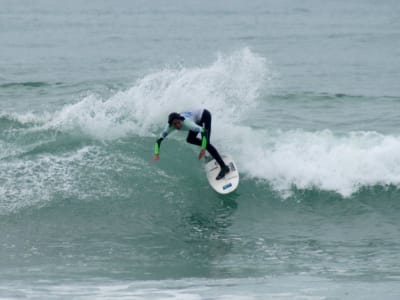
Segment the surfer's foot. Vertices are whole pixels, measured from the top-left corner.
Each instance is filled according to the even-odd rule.
[[[230,170],[228,166],[224,166],[226,167],[222,168],[218,175],[217,174],[216,180],[219,180],[223,178]]]

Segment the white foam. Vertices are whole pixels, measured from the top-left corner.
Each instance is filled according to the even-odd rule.
[[[227,56],[219,55],[216,61],[209,66],[201,67],[172,69],[168,68],[148,75],[137,81],[133,87],[126,91],[119,92],[108,99],[103,99],[97,95],[91,94],[76,103],[66,106],[54,114],[52,118],[44,125],[48,128],[56,128],[62,130],[76,130],[99,139],[113,139],[132,134],[147,136],[157,133],[165,125],[169,112],[205,107],[212,111],[217,123],[232,122],[241,118],[244,112],[254,105],[259,92],[270,75],[266,66],[266,60],[246,48]]]
[[[265,179],[277,190],[289,196],[293,186],[300,189],[316,188],[321,190],[334,191],[348,197],[362,186],[385,185],[400,185],[400,137],[380,134],[376,132],[352,132],[345,135],[336,135],[329,130],[314,132],[308,132],[300,130],[281,132],[254,131],[248,135],[246,143],[250,146],[249,149],[239,147],[235,150],[242,170],[252,177]]]
[[[30,299],[55,299],[68,297],[75,299],[129,299],[140,300],[149,299],[164,300],[168,299],[185,300],[198,300],[202,299],[219,300],[244,300],[277,299],[320,300],[329,298],[352,299],[374,299],[397,286],[391,282],[377,283],[373,291],[369,290],[370,284],[362,282],[352,281],[339,289],[336,282],[321,278],[301,275],[299,276],[270,276],[262,278],[249,278],[215,279],[197,278],[173,280],[124,281],[102,280],[88,282],[84,280],[64,282],[39,282],[29,283],[23,282],[18,284],[5,282],[0,291],[0,295],[15,295],[24,296]],[[350,298],[348,298],[349,290],[353,291]],[[397,293],[396,287],[393,295]]]
[[[81,161],[85,160],[88,153],[93,151],[96,147],[88,146],[76,152],[66,154],[62,156],[48,155],[47,154],[31,160],[23,160],[19,159],[5,160],[0,160],[0,176],[2,179],[2,183],[0,187],[0,214],[7,214],[27,206],[42,205],[53,199],[53,194],[59,192],[71,194],[78,190],[76,186],[79,183],[76,178],[72,164]]]

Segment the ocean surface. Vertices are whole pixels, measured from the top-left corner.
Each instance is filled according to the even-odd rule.
[[[396,0],[308,0],[200,1],[190,0],[50,1],[0,0],[0,299],[182,299],[186,300],[319,299],[400,299],[400,2]],[[215,194],[206,181],[203,162],[197,160],[198,148],[185,143],[186,134],[178,132],[162,143],[160,161],[152,162],[153,145],[171,112],[204,107],[211,111],[213,117],[211,141],[223,153],[230,153],[235,159],[241,175],[239,189],[226,196]]]

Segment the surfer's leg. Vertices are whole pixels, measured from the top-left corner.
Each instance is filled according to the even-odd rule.
[[[189,133],[188,133],[186,141],[191,144],[192,144],[196,145],[201,146],[202,143],[200,139],[198,138],[197,137],[198,133],[197,133],[193,131],[189,131]]]
[[[210,154],[217,162],[220,166],[221,170],[217,177],[217,181],[225,176],[225,174],[229,172],[229,167],[227,166],[226,165],[218,152],[215,147],[208,142],[206,149]],[[198,138],[197,137],[198,133],[191,131],[189,131],[186,141],[191,144],[198,145],[196,146],[200,146],[202,145],[202,141]],[[211,122],[211,115],[210,117],[210,124]]]
[[[218,163],[219,164],[221,169],[217,177],[215,178],[218,180],[224,177],[226,173],[227,173],[230,171],[228,166],[226,165],[218,152],[215,148],[215,147],[210,144],[208,144],[206,149],[211,155]]]
[[[207,132],[207,137],[208,141],[207,150],[216,161],[217,161],[221,168],[221,170],[217,177],[217,181],[225,176],[225,174],[229,172],[229,167],[225,164],[220,155],[214,146],[210,144],[211,128],[211,123],[212,119],[211,114],[207,109],[204,109],[200,123],[204,124],[204,128],[206,128]]]
[[[210,144],[208,144],[206,149],[210,154],[218,163],[221,167],[221,169],[224,169],[226,166],[220,155],[214,146]]]

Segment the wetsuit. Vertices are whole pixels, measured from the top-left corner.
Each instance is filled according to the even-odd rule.
[[[222,159],[220,155],[213,145],[212,146],[210,142],[211,126],[211,113],[206,109],[197,109],[197,110],[182,112],[178,114],[185,119],[182,120],[182,130],[189,131],[186,141],[191,144],[201,146],[202,149],[206,149],[210,154],[218,163],[221,167],[222,170],[229,170]],[[173,130],[177,130],[171,125],[167,124],[167,125],[160,135],[160,136],[155,145],[155,154],[159,154],[159,151],[162,140],[168,136]],[[201,140],[197,137],[200,132],[201,134]]]

